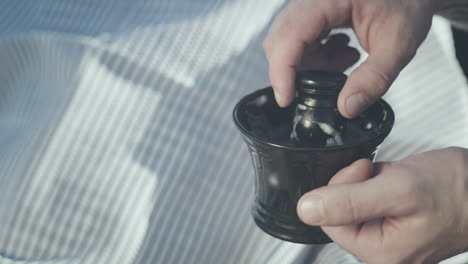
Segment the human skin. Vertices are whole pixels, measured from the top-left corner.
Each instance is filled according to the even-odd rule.
[[[384,94],[401,71],[414,56],[419,46],[426,37],[431,25],[433,15],[438,11],[445,10],[464,3],[468,4],[468,0],[396,0],[294,0],[277,16],[264,42],[264,48],[270,67],[270,79],[279,105],[284,107],[291,103],[295,95],[293,84],[296,70],[301,69],[344,70],[359,60],[359,53],[347,45],[348,39],[343,36],[332,37],[328,44],[321,45],[320,42],[332,28],[347,26],[352,27],[362,47],[370,56],[355,70],[351,73],[338,99],[338,108],[341,114],[348,118],[354,117],[364,110]]]
[[[399,161],[372,164],[369,160],[361,160],[344,169],[333,177],[329,185],[312,191],[304,195],[298,203],[298,216],[307,224],[320,226],[338,244],[367,263],[433,263],[468,250],[468,150],[461,148],[448,148],[415,155]],[[368,58],[351,73],[339,96],[338,109],[344,117],[353,118],[382,96],[413,57],[429,31],[433,15],[438,12],[468,5],[467,0],[293,0],[276,18],[264,43],[264,48],[270,67],[270,78],[278,104],[283,107],[291,103],[295,95],[293,84],[296,71],[302,69],[317,69],[333,71],[343,71],[359,60],[359,54],[356,49],[348,46],[349,39],[346,35],[340,34],[327,38],[330,29],[346,26],[352,27],[362,48],[369,54]]]
[[[360,160],[336,174],[328,185],[305,194],[298,203],[298,215],[306,224],[319,226],[339,245],[367,263],[437,263],[442,260],[468,250],[468,164],[468,151],[461,148],[448,148],[439,150],[417,154],[399,161],[372,164],[371,160]]]

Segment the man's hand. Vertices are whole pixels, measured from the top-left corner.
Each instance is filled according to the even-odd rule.
[[[415,55],[417,49],[427,35],[431,25],[433,15],[438,7],[434,2],[443,0],[301,0],[293,0],[276,18],[264,43],[264,49],[270,64],[270,79],[279,105],[284,107],[291,103],[295,95],[294,86],[295,71],[299,69],[317,69],[333,71],[343,71],[356,62],[359,58],[357,51],[347,45],[349,40],[343,35],[331,37],[326,44],[322,44],[322,39],[327,36],[332,28],[351,25],[362,47],[369,55],[365,62],[352,72],[338,99],[338,108],[341,114],[348,118],[353,118],[384,94],[401,71]]]
[[[435,263],[449,257],[468,250],[468,151],[460,148],[449,148],[415,155],[401,161],[373,164],[368,160],[360,160],[336,174],[327,186],[312,191],[304,195],[298,203],[298,215],[306,224],[319,225],[339,245],[367,263]]]

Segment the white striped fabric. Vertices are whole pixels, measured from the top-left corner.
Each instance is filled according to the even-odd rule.
[[[169,263],[360,263],[355,258],[333,244],[325,246],[305,246],[280,241],[265,234],[255,226],[249,214],[253,193],[253,171],[246,147],[231,121],[231,110],[240,97],[254,90],[268,85],[267,63],[261,49],[261,44],[273,16],[285,2],[281,0],[206,0],[200,1],[166,0],[67,1],[51,0],[16,0],[0,2],[0,236],[0,263],[84,264]],[[417,152],[449,145],[468,146],[468,92],[465,80],[454,58],[443,46],[447,38],[433,30],[414,60],[402,74],[386,98],[395,109],[397,117],[395,129],[380,150],[378,159],[392,160]],[[467,259],[462,256],[451,263],[466,263]]]

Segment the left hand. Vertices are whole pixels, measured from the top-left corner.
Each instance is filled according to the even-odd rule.
[[[334,28],[346,26],[351,26],[361,46],[370,55],[349,76],[340,93],[337,104],[340,114],[347,118],[354,118],[364,111],[376,101],[386,92],[402,70],[410,61],[416,53],[417,49],[426,37],[431,25],[433,16],[441,2],[451,2],[456,0],[405,0],[401,1],[389,0],[295,0],[290,2],[275,19],[264,42],[264,50],[269,63],[270,80],[279,106],[285,107],[294,101],[295,94],[294,83],[296,71],[306,69],[311,70],[342,71],[359,60],[359,53],[348,45],[348,39],[342,35],[330,38],[326,43],[322,45],[323,38]]]
[[[311,225],[319,225],[339,245],[367,263],[434,263],[468,250],[468,150],[457,148],[449,148],[415,155],[400,161],[373,164],[368,160],[360,160],[336,174],[327,186],[312,191],[304,195],[298,203],[298,214],[305,223]]]

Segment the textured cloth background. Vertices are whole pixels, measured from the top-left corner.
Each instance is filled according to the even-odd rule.
[[[253,171],[246,147],[231,120],[231,110],[239,98],[254,90],[268,85],[267,63],[261,49],[261,44],[273,16],[285,2],[280,0],[118,0],[112,1],[17,0],[0,1],[0,263],[88,263],[92,264],[139,263],[359,263],[356,259],[333,244],[325,246],[305,246],[280,241],[261,232],[250,218],[250,207],[253,196]],[[413,61],[404,71],[386,97],[396,112],[396,127],[379,151],[378,160],[390,160],[402,158],[413,153],[451,145],[468,146],[468,90],[464,79],[447,42],[446,25],[436,20],[435,27]],[[468,263],[461,256],[457,263]]]

